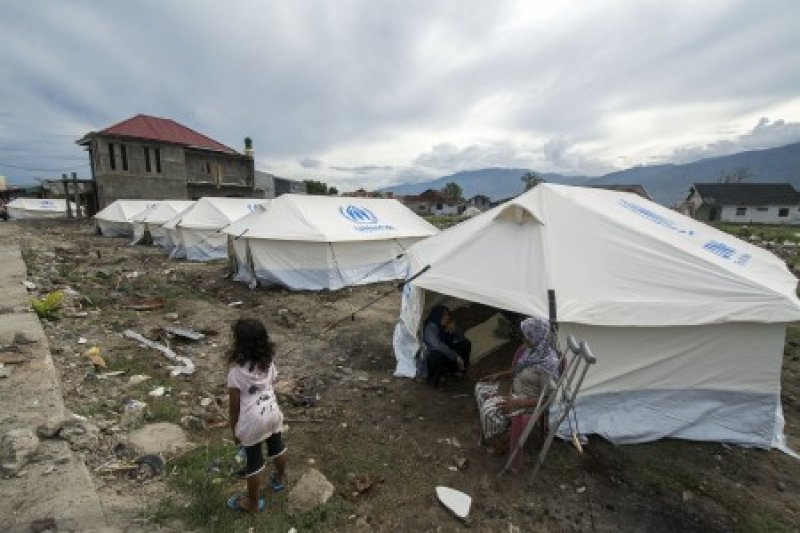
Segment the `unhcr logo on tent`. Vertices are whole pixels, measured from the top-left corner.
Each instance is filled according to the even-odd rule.
[[[379,220],[377,216],[370,210],[364,207],[352,205],[340,206],[339,211],[342,216],[355,224],[354,229],[360,232],[371,232],[393,230],[397,229],[394,226],[386,224],[378,224]]]
[[[40,205],[41,208],[45,209],[56,208],[56,203],[50,200],[41,200]]]
[[[348,206],[341,206],[339,209],[340,213],[347,219],[357,224],[377,224],[378,220],[377,216],[375,216],[373,212],[366,208],[349,204]]]

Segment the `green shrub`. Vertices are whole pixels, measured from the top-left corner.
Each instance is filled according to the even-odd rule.
[[[42,299],[32,298],[31,301],[32,307],[40,318],[50,320],[58,320],[58,312],[60,311],[63,300],[63,295],[62,291],[55,291],[45,295]]]

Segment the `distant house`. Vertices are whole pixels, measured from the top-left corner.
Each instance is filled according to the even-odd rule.
[[[652,198],[644,187],[644,186],[637,184],[610,184],[606,185],[585,185],[594,188],[601,188],[603,189],[621,192],[628,192],[636,194],[648,200],[652,200]]]
[[[432,189],[428,189],[419,195],[408,195],[402,198],[402,202],[413,211],[418,214],[453,215],[457,215],[461,211],[458,204],[449,202],[441,192]]]
[[[466,205],[471,207],[475,207],[480,210],[483,211],[491,207],[492,202],[490,197],[484,195],[478,194],[467,200]]]
[[[279,197],[283,194],[307,194],[306,185],[304,182],[282,178],[266,172],[259,171],[255,171],[254,182],[255,193],[253,197],[270,199]]]
[[[254,195],[254,161],[251,154],[242,154],[231,148],[172,120],[140,114],[99,131],[88,133],[75,143],[88,149],[92,175],[97,187],[98,200],[100,209],[118,199],[195,199],[205,196],[222,196],[249,197]]]
[[[687,198],[679,207],[679,212],[700,220],[742,223],[779,224],[800,225],[800,194],[790,184],[746,183],[713,183],[711,184],[695,184],[691,187]]]

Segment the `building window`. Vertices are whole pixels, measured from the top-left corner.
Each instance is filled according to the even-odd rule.
[[[148,173],[152,172],[152,169],[150,157],[150,148],[145,146],[144,148],[143,146],[145,165],[145,169]]]
[[[778,216],[781,217],[787,217],[789,213],[789,208],[779,208],[778,212]]]
[[[121,152],[122,168],[124,171],[128,171],[127,147],[125,144],[121,144],[120,146]]]
[[[736,215],[739,216],[744,216],[746,213],[746,207],[737,207],[736,210]]]
[[[155,165],[156,173],[161,173],[162,171],[160,153],[160,149],[158,148],[154,148]]]
[[[770,209],[767,207],[759,207],[755,209],[759,212],[766,212]]]
[[[442,210],[443,208],[443,204],[441,203],[437,203],[436,206],[436,210]]]
[[[116,170],[115,148],[113,143],[108,143],[110,169],[112,170]]]

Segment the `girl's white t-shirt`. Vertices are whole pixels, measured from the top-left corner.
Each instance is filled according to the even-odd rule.
[[[239,419],[235,429],[235,434],[243,446],[252,446],[265,440],[273,434],[281,431],[283,416],[278,405],[273,386],[277,376],[277,372],[273,363],[265,372],[256,367],[250,372],[248,363],[243,366],[234,364],[229,370],[227,378],[227,387],[240,390],[240,404]]]

